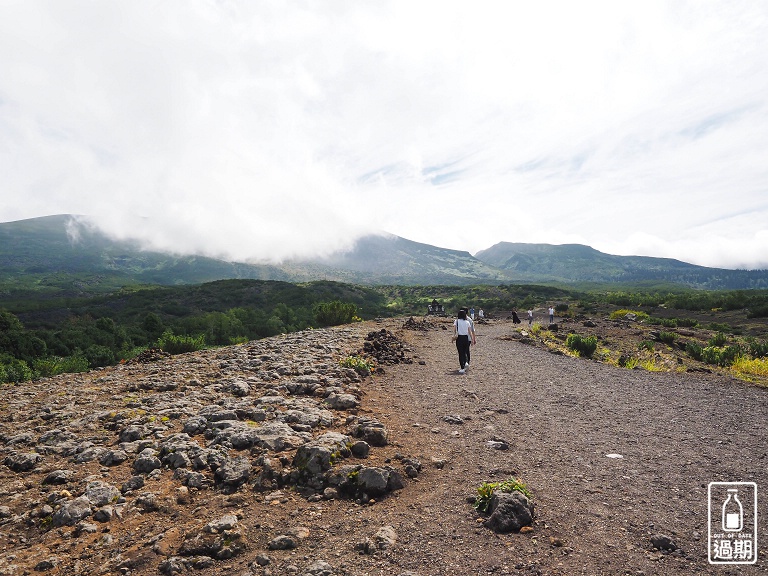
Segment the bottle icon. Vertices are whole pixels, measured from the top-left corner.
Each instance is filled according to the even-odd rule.
[[[729,532],[740,532],[743,528],[743,508],[741,503],[738,498],[738,489],[728,489],[728,495],[723,505],[722,512],[722,530]]]

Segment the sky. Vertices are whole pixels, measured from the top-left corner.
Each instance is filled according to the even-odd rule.
[[[324,255],[350,248],[361,235],[386,232],[436,246],[475,253],[502,241],[552,244],[581,243],[611,254],[669,257],[701,265],[728,268],[768,268],[768,2],[761,0],[493,1],[417,0],[134,0],[121,2],[0,0],[0,223],[54,214],[82,214],[115,238],[138,238],[149,248],[253,261]]]

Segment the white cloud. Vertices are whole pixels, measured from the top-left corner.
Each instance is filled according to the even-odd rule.
[[[153,246],[245,258],[281,258],[344,248],[362,233],[384,229],[413,240],[475,252],[500,241],[564,243],[573,241],[720,266],[768,266],[765,241],[768,129],[768,76],[763,61],[768,49],[768,6],[760,2],[403,2],[334,2],[314,4],[231,1],[96,3],[68,0],[0,5],[0,170],[4,175],[0,221],[57,213],[91,214],[115,236],[140,235]]]

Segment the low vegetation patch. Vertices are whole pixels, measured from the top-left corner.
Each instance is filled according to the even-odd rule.
[[[577,353],[578,355],[590,358],[597,348],[597,338],[594,336],[588,336],[586,337],[573,333],[567,335],[566,345],[569,349]]]
[[[742,355],[742,350],[740,346],[736,345],[726,346],[727,347],[708,346],[702,349],[702,361],[708,364],[724,367],[728,367],[734,363],[736,359]]]
[[[655,351],[654,350],[654,342],[650,340],[642,340],[638,345],[638,349],[641,350],[645,350],[651,352]]]
[[[89,362],[84,356],[74,356],[66,357],[52,356],[46,358],[34,359],[32,362],[32,368],[40,377],[51,377],[59,374],[85,372],[89,369]]]
[[[655,359],[651,358],[651,359],[640,360],[637,365],[643,369],[650,372],[658,372],[667,371],[667,368],[662,364],[658,363]]]
[[[709,339],[708,344],[712,347],[721,347],[725,345],[727,341],[726,335],[722,332],[718,332],[716,335]]]
[[[713,322],[706,325],[705,328],[716,331],[726,333],[732,333],[734,332],[733,328],[729,325],[724,323],[719,323]]]
[[[670,345],[674,344],[678,337],[677,333],[662,331],[659,334],[659,340],[664,343]]]
[[[764,358],[754,359],[750,359],[743,357],[738,357],[731,366],[731,370],[744,377],[758,376],[763,377],[768,377],[768,359]]]
[[[366,376],[372,373],[375,368],[375,360],[358,355],[350,355],[340,361],[339,363],[342,367],[351,368],[358,372],[360,375]]]
[[[635,319],[639,321],[646,321],[649,319],[649,315],[644,312],[636,310],[623,309],[619,309],[611,313],[609,317],[612,320],[617,320],[626,319],[629,314],[631,319],[634,314]]]
[[[158,346],[165,352],[172,354],[178,354],[197,351],[205,348],[205,339],[204,335],[195,336],[179,335],[175,335],[169,330],[164,332],[158,340]]]
[[[490,505],[493,494],[497,491],[510,493],[516,491],[524,494],[527,498],[532,499],[533,497],[526,485],[513,477],[501,482],[486,482],[476,488],[477,496],[473,507],[479,512],[486,513]]]

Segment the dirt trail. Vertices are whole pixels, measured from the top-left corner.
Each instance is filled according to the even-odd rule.
[[[473,347],[471,368],[466,375],[457,375],[458,363],[449,330],[397,331],[414,349],[416,363],[391,367],[372,384],[366,403],[386,424],[398,443],[392,449],[421,457],[429,470],[398,496],[370,509],[397,527],[400,541],[389,560],[422,576],[450,574],[752,574],[768,572],[768,506],[761,492],[768,488],[768,390],[720,376],[632,371],[590,361],[562,356],[506,339],[513,324],[498,320],[478,327],[478,345]],[[712,481],[750,481],[758,483],[758,542],[760,553],[757,566],[710,566],[707,559],[708,523],[707,486]],[[481,482],[503,480],[513,474],[525,482],[536,498],[536,516],[533,533],[496,536],[483,527],[466,499]],[[652,547],[650,536],[661,533],[672,537],[679,550],[665,555]],[[511,449],[502,452],[486,445],[491,439],[507,440]],[[464,424],[450,424],[442,419],[448,415],[460,415]],[[429,462],[445,459],[442,470]]]

